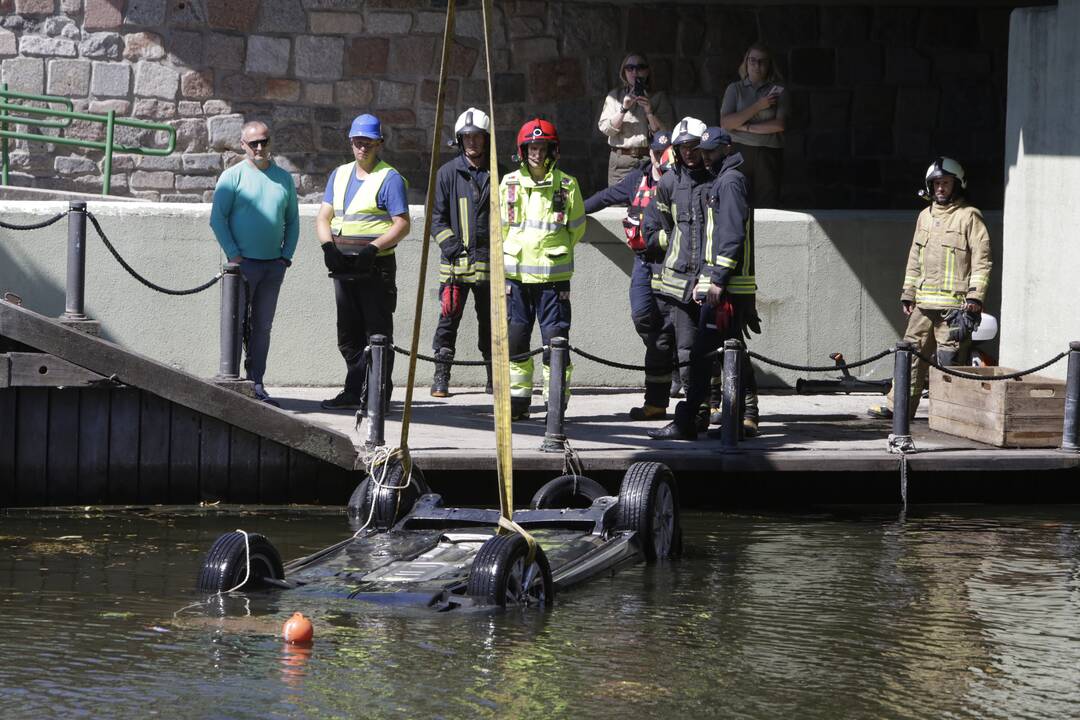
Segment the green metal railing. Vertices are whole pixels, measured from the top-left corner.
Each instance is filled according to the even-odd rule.
[[[115,118],[115,110],[110,110],[105,116],[73,111],[72,100],[62,97],[21,93],[7,90],[7,84],[1,84],[0,89],[0,172],[3,186],[9,185],[9,161],[8,138],[101,150],[104,152],[102,195],[108,195],[110,190],[113,152],[117,151],[125,153],[154,156],[167,156],[174,152],[176,144],[176,130],[172,126],[124,118]],[[105,141],[99,141],[35,134],[8,129],[8,125],[19,125],[58,129],[68,128],[73,120],[105,124]],[[114,143],[114,136],[116,125],[168,133],[166,148],[148,148],[128,146]],[[9,100],[22,100],[63,105],[66,109],[15,104]],[[42,116],[53,119],[43,119],[8,114],[13,112]]]

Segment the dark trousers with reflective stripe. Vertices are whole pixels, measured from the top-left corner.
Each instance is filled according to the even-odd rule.
[[[658,305],[663,319],[663,328],[659,339],[661,352],[669,361],[673,359],[682,365],[676,370],[680,375],[683,386],[687,388],[691,382],[689,362],[697,333],[700,306],[693,302],[684,303],[666,295],[657,294]]]
[[[465,304],[471,291],[473,295],[478,328],[478,349],[485,360],[490,358],[491,339],[490,316],[490,283],[482,283],[441,283],[439,292],[440,302],[440,315],[433,342],[432,349],[437,352],[443,348],[456,349],[458,329],[464,313]]]
[[[690,383],[687,387],[685,406],[679,404],[683,412],[676,412],[676,422],[692,424],[694,415],[707,413],[710,402],[710,393],[713,386],[713,377],[719,363],[722,370],[722,354],[711,356],[707,354],[721,347],[727,339],[744,339],[743,329],[749,306],[747,296],[730,295],[730,299],[735,307],[735,315],[726,329],[715,328],[715,310],[707,306],[700,306],[697,329],[691,354]],[[757,383],[748,355],[743,352],[740,373],[741,386],[737,395],[743,398],[744,412],[747,417],[757,418]]]
[[[559,336],[568,338],[571,324],[570,281],[544,283],[524,283],[514,280],[507,280],[507,309],[509,329],[509,354],[512,356],[528,352],[534,324],[539,321],[542,345],[549,348],[551,338]],[[543,365],[550,365],[550,349],[545,349],[543,356]]]
[[[344,388],[345,392],[358,397],[365,397],[368,359],[364,351],[371,335],[384,334],[393,342],[393,316],[397,300],[395,256],[377,257],[371,272],[351,278],[334,278],[337,313],[337,330],[338,346],[348,368]],[[392,387],[391,377],[395,352],[389,351],[388,358],[387,384],[385,397],[389,397]]]
[[[652,288],[652,273],[650,265],[639,256],[635,258],[630,280],[629,295],[632,321],[645,346],[645,403],[655,407],[667,407],[669,402],[669,391],[672,366],[676,358],[673,330],[666,327],[661,309]]]

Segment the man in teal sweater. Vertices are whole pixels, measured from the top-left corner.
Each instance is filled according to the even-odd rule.
[[[210,224],[229,262],[238,263],[247,285],[247,297],[250,304],[248,337],[245,346],[245,366],[247,378],[253,382],[256,398],[274,405],[278,404],[266,393],[263,383],[272,325],[281,284],[296,247],[299,233],[298,206],[295,185],[290,174],[275,164],[271,158],[269,129],[265,124],[255,121],[244,124],[241,141],[246,158],[222,173],[215,187]]]

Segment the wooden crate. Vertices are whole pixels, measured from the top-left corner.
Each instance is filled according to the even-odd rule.
[[[1065,398],[1065,381],[1030,374],[1019,379],[988,381],[949,376],[935,368],[930,368],[930,396],[929,425],[930,429],[1001,447],[1060,447],[1062,439]],[[957,370],[989,377],[1008,374],[1016,371],[1003,367],[964,367]]]

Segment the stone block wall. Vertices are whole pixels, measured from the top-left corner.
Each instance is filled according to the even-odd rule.
[[[564,169],[578,176],[587,193],[605,186],[607,146],[596,125],[603,97],[614,84],[618,63],[629,47],[649,54],[657,87],[670,91],[677,112],[717,124],[720,100],[748,43],[760,38],[774,46],[794,109],[786,135],[784,207],[796,208],[916,207],[914,193],[930,160],[937,154],[955,155],[969,168],[973,197],[986,208],[1001,208],[1009,7],[954,6],[890,7],[835,5],[634,4],[552,0],[497,1],[493,29],[493,80],[501,156],[509,158],[517,126],[536,114],[555,121],[561,134]],[[77,109],[167,123],[178,130],[177,154],[164,158],[120,154],[113,161],[112,193],[155,200],[208,201],[217,173],[236,160],[242,120],[258,118],[269,123],[279,163],[293,174],[302,197],[318,199],[330,169],[349,158],[345,129],[358,112],[376,112],[387,129],[386,158],[409,179],[414,202],[422,197],[431,142],[445,0],[0,0],[0,74],[12,90],[70,96]],[[101,189],[101,153],[17,140],[12,146],[13,184],[93,192]],[[459,1],[443,138],[462,107],[487,104],[479,2]],[[103,140],[103,126],[76,121],[66,135]],[[120,143],[162,143],[152,132],[121,128]]]

